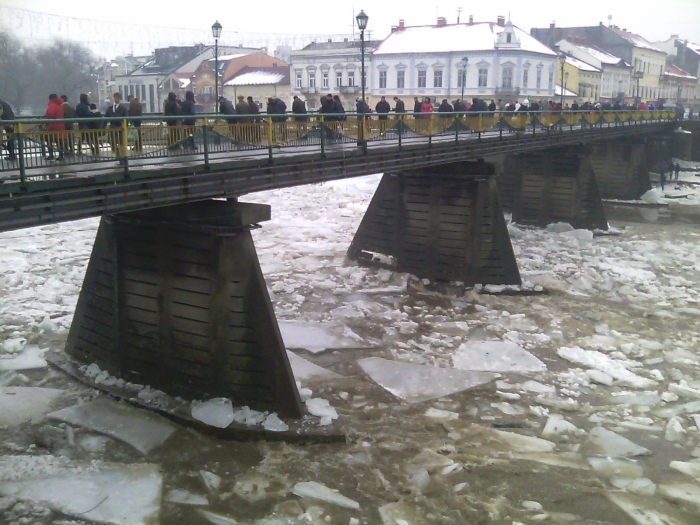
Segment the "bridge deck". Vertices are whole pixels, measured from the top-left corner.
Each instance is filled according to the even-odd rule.
[[[74,155],[59,163],[43,162],[40,149],[45,147],[48,132],[37,131],[20,134],[24,148],[23,167],[5,160],[0,168],[0,231],[219,197],[237,196],[249,192],[318,182],[382,172],[412,169],[501,154],[522,152],[664,131],[674,119],[672,115],[659,113],[636,118],[592,113],[599,122],[593,122],[590,115],[564,119],[550,114],[547,121],[542,115],[525,115],[513,126],[513,117],[487,117],[491,120],[469,118],[429,119],[425,121],[368,121],[364,129],[356,123],[296,123],[269,123],[225,125],[221,133],[207,123],[182,129],[191,133],[171,145],[143,142],[143,154],[121,147],[122,156],[98,151],[98,156]],[[72,137],[80,145],[84,131],[68,131],[62,139],[67,145]],[[185,148],[192,139],[198,148],[196,153]],[[124,127],[123,144],[130,144]],[[256,140],[244,142],[245,132]],[[160,133],[170,133],[170,127],[163,127]],[[267,141],[262,134],[266,128],[269,132]]]

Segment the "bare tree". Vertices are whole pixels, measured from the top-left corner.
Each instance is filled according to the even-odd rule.
[[[37,63],[35,53],[32,48],[23,46],[21,42],[9,33],[0,32],[0,96],[11,103],[18,117],[22,110],[29,110],[37,107],[36,93],[33,88],[37,80]]]
[[[87,47],[79,43],[61,40],[57,40],[52,44],[37,50],[36,55],[40,84],[45,92],[44,97],[53,92],[59,95],[65,94],[75,103],[78,99],[80,93],[92,90],[95,82],[95,73],[96,59]]]

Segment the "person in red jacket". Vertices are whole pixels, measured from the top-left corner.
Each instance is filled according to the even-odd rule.
[[[637,109],[640,110],[646,110],[646,103],[645,105],[644,101],[640,101],[640,102]]]
[[[54,160],[54,144],[58,152],[58,161],[63,160],[63,149],[65,149],[66,134],[65,133],[66,128],[63,122],[49,123],[45,126],[48,154],[45,160]],[[63,100],[55,94],[50,94],[45,117],[47,119],[64,119]]]
[[[428,97],[425,97],[421,105],[421,116],[426,119],[430,118],[430,113],[434,112],[434,108],[432,103]]]

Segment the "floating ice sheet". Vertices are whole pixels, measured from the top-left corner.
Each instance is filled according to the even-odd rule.
[[[557,352],[559,356],[571,362],[604,372],[615,379],[636,388],[651,388],[657,384],[655,381],[641,377],[628,370],[623,362],[612,359],[599,351],[585,350],[579,347],[560,347]]]
[[[22,352],[10,358],[0,358],[0,371],[15,370],[21,370],[43,368],[48,366],[47,362],[43,357],[45,350],[41,350],[37,345],[30,345],[25,347]]]
[[[411,403],[415,403],[442,397],[487,383],[495,378],[494,374],[462,370],[448,369],[388,360],[376,357],[360,359],[357,363],[375,382],[397,397]]]
[[[110,436],[125,442],[145,455],[155,448],[162,445],[177,428],[160,416],[119,403],[105,399],[99,399],[92,402],[67,408],[47,415],[48,418],[87,428],[96,432]]]
[[[670,508],[666,505],[660,505],[658,501],[654,500],[653,503],[654,508],[648,507],[649,499],[641,497],[624,494],[617,492],[610,492],[606,494],[608,498],[617,505],[639,525],[691,525],[674,517],[675,510]]]
[[[27,501],[44,504],[57,511],[67,515],[97,523],[113,525],[149,525],[158,521],[160,506],[162,483],[162,477],[158,465],[146,464],[123,465],[117,464],[101,464],[97,468],[91,467],[79,471],[75,469],[66,469],[47,476],[39,474],[25,479],[0,482],[0,494]]]
[[[296,381],[320,380],[325,379],[336,379],[342,377],[342,376],[316,365],[305,359],[289,351],[287,353],[292,370]]]
[[[365,348],[371,346],[364,342],[344,335],[345,329],[343,325],[335,323],[308,322],[296,321],[280,321],[279,326],[285,346],[292,349],[303,349],[313,353],[319,353],[325,350],[332,349]]]
[[[630,457],[642,455],[647,455],[651,453],[649,450],[634,443],[628,439],[620,435],[601,427],[595,427],[590,431],[586,445],[588,449],[591,453],[614,457]]]
[[[50,410],[51,402],[63,393],[62,390],[46,388],[20,387],[0,387],[0,426],[16,426],[29,421],[37,421],[43,418]]]
[[[499,341],[486,341],[478,343],[465,343],[461,345],[453,357],[453,363],[455,367],[464,370],[491,372],[537,372],[546,370],[546,365],[532,354],[515,343]]]
[[[354,509],[360,509],[359,503],[319,483],[311,481],[312,482],[301,482],[296,484],[293,489],[293,493],[301,497],[316,499],[343,507]]]
[[[689,503],[696,505],[700,510],[700,485],[688,483],[678,483],[674,484],[658,485],[658,490],[661,496],[671,501],[677,501]]]

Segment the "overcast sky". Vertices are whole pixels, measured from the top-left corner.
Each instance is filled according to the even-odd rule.
[[[434,24],[438,16],[445,16],[451,24],[457,21],[457,9],[463,6],[462,22],[472,13],[476,21],[495,21],[497,15],[510,16],[514,24],[527,31],[532,27],[546,27],[553,21],[559,26],[597,25],[601,21],[608,24],[608,16],[612,14],[612,23],[642,35],[650,41],[667,40],[672,33],[700,44],[700,0],[667,0],[660,2],[633,0],[585,0],[576,2],[559,0],[494,0],[479,3],[463,0],[384,0],[380,1],[324,0],[317,2],[265,0],[258,3],[211,0],[202,2],[175,0],[160,1],[138,0],[119,0],[115,2],[92,0],[0,0],[0,5],[65,16],[124,23],[200,29],[210,35],[210,27],[216,19],[223,25],[222,42],[238,42],[235,32],[250,33],[331,34],[352,32],[353,14],[363,8],[369,17],[369,27],[373,38],[384,38],[401,17],[409,25]],[[125,40],[134,29],[104,38]],[[40,23],[38,18],[26,17],[25,24]]]

